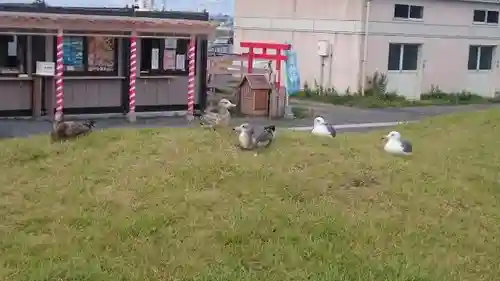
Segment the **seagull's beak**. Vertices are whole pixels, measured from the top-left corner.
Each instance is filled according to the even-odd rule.
[[[231,108],[236,107],[236,104],[231,103],[227,105],[229,106],[227,107]]]
[[[388,136],[383,136],[382,135],[381,140],[385,140],[387,137]]]

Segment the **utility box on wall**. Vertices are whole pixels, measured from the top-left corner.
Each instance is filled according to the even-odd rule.
[[[272,86],[269,81],[265,74],[246,74],[243,78],[240,84],[239,89],[239,104],[241,113],[246,115],[255,116],[267,116],[269,112],[269,100],[272,89]]]
[[[329,56],[330,47],[329,49],[329,47],[330,45],[328,41],[318,41],[317,46],[317,54],[324,57]]]

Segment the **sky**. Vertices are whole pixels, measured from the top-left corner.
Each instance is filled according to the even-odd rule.
[[[233,14],[234,6],[233,0],[154,0],[159,9],[164,2],[167,10],[189,10],[206,9],[211,13]],[[45,0],[49,5],[66,6],[82,6],[89,7],[93,6],[122,7],[133,2],[131,0]],[[0,3],[14,3],[16,2],[29,3],[33,2],[33,0],[0,0]]]

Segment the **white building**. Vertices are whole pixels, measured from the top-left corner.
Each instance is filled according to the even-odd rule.
[[[370,76],[376,71],[387,73],[389,81],[388,90],[413,98],[419,98],[420,93],[428,91],[434,85],[447,92],[458,92],[464,90],[490,97],[500,90],[500,73],[499,68],[500,52],[496,52],[500,38],[499,17],[500,1],[491,0],[358,0],[235,0],[235,51],[240,53],[239,41],[257,41],[281,43],[290,42],[296,51],[302,82],[306,81],[311,85],[316,81],[326,87],[333,87],[342,92],[349,88],[351,92],[359,89],[365,75]],[[329,51],[323,56],[318,55],[318,43]]]
[[[155,3],[154,0],[134,0],[134,7],[135,7],[140,11],[152,11],[154,8]]]

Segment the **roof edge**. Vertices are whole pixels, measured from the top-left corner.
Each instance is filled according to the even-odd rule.
[[[122,16],[127,17],[141,17],[148,18],[190,20],[209,21],[209,16],[208,12],[161,11],[139,11],[129,7],[118,8],[96,7],[74,7],[50,6],[43,3],[40,4],[36,3],[29,4],[17,3],[2,3],[0,6],[0,12],[37,13],[62,14],[95,15],[100,16],[114,16],[118,17]]]

